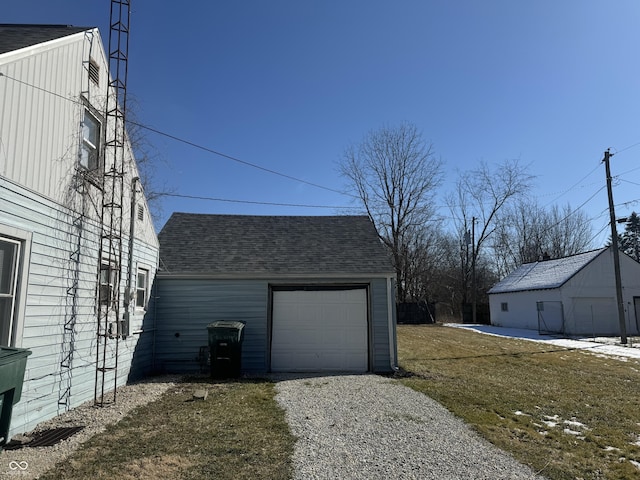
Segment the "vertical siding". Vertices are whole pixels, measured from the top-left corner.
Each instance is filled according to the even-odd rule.
[[[56,48],[45,48],[36,54],[32,52],[17,57],[11,54],[0,57],[0,66],[7,77],[0,77],[1,98],[3,103],[0,109],[0,140],[4,148],[4,154],[0,158],[2,175],[28,188],[52,198],[57,197],[60,182],[77,158],[79,124],[82,107],[79,100],[82,89],[83,70],[82,65],[85,47],[84,34],[75,34],[71,40],[60,43]]]
[[[85,106],[83,97],[99,112],[103,111],[108,85],[108,66],[98,31],[93,30],[72,35],[24,50],[0,55],[0,70],[4,75],[0,80],[0,176],[48,198],[59,204],[71,207],[69,188],[77,163],[80,143],[80,124]],[[158,245],[145,198],[139,194],[139,201],[144,205],[145,217],[144,225],[136,230],[136,236],[147,243]],[[90,58],[94,59],[100,67],[100,82],[97,86],[89,80],[86,65]],[[129,187],[132,178],[138,175],[135,163],[131,163],[125,178],[125,187]],[[124,215],[128,219],[130,199],[130,188],[125,188]],[[126,157],[134,158],[129,145],[127,145]],[[98,217],[94,207],[93,219]]]

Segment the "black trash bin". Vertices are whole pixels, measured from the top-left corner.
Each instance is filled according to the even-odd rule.
[[[8,436],[13,407],[20,400],[23,386],[27,357],[32,353],[30,350],[5,347],[0,347],[0,451],[8,441]]]
[[[245,323],[238,321],[217,321],[207,325],[209,342],[211,374],[212,378],[236,378],[240,376],[241,372],[241,354]]]

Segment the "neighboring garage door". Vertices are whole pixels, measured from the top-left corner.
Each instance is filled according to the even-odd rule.
[[[293,291],[279,290],[273,291],[271,371],[337,371],[364,372],[368,370],[367,292],[365,288],[338,290],[297,290]]]
[[[569,325],[565,330],[569,334],[598,335],[615,335],[619,333],[619,322],[617,316],[617,309],[614,297],[585,297],[577,298],[573,297],[573,325]]]

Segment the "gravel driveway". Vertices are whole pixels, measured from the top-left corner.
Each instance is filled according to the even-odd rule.
[[[285,377],[278,379],[276,400],[285,409],[287,420],[297,440],[293,458],[295,479],[387,479],[391,478],[412,479],[543,479],[529,468],[481,438],[437,402],[390,379],[375,375],[346,375],[302,378]]]

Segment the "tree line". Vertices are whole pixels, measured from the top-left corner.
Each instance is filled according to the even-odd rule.
[[[559,258],[593,249],[590,222],[585,213],[570,206],[542,206],[530,196],[535,178],[518,160],[505,160],[492,165],[482,161],[472,170],[457,172],[453,191],[445,195],[446,215],[435,205],[444,180],[444,163],[414,124],[404,123],[394,127],[384,127],[370,132],[358,143],[347,147],[338,166],[358,204],[372,220],[380,238],[392,257],[396,276],[396,299],[398,303],[423,301],[445,305],[450,315],[459,315],[463,304],[470,302],[474,293],[479,303],[488,303],[486,293],[493,284],[519,265],[547,258]],[[636,216],[635,224],[640,231],[640,220]]]

